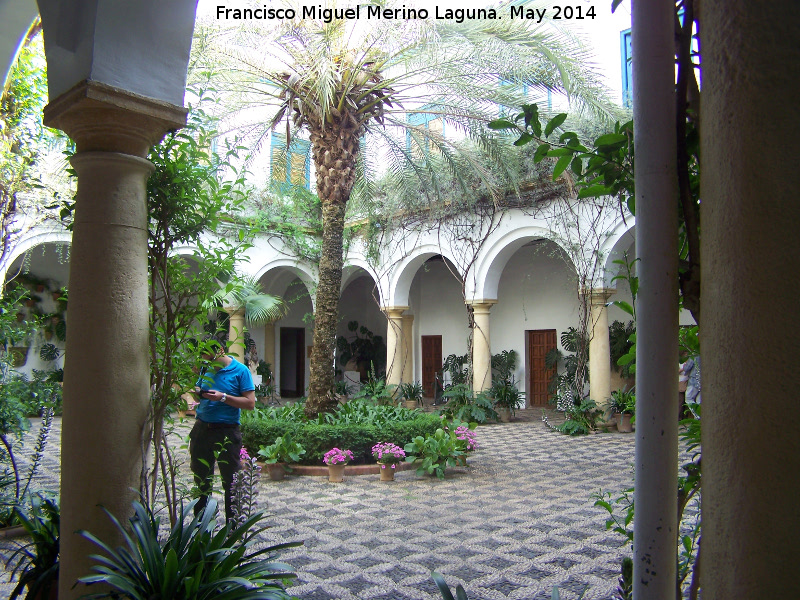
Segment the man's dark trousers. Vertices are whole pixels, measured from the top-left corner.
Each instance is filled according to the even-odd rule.
[[[240,453],[242,446],[242,437],[238,424],[206,423],[197,419],[190,435],[190,445],[191,469],[194,475],[195,484],[201,494],[194,508],[195,515],[200,514],[205,507],[212,489],[212,483],[215,463],[218,463],[224,491],[226,522],[233,519],[231,500],[231,490],[234,474],[240,470]]]

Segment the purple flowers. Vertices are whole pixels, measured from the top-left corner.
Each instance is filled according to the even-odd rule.
[[[406,455],[403,449],[392,443],[385,442],[387,443],[379,443],[373,446],[372,450],[372,454],[376,461],[384,468],[388,465],[394,469],[396,464],[402,462]]]
[[[323,462],[327,465],[333,465],[346,464],[355,458],[350,450],[342,450],[338,448],[333,448],[324,455]]]
[[[464,451],[469,452],[473,451],[478,448],[477,438],[476,433],[467,426],[462,425],[455,429],[456,438],[462,442]]]

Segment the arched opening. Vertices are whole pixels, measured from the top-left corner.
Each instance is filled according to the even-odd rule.
[[[415,271],[408,294],[410,313],[414,315],[414,378],[422,382],[425,398],[435,398],[435,386],[438,378],[439,384],[448,382],[442,379],[442,365],[447,356],[453,354],[459,356],[467,354],[469,334],[466,307],[464,303],[462,278],[457,268],[448,258],[439,254],[428,257]]]
[[[547,366],[546,355],[555,348],[565,351],[560,342],[561,333],[578,322],[579,301],[574,267],[562,248],[554,242],[541,237],[529,239],[509,256],[500,273],[497,289],[497,303],[492,309],[492,355],[505,350],[516,351],[518,359],[514,376],[518,388],[526,393],[526,407],[543,407],[549,404],[548,387],[555,371]]]
[[[381,311],[379,296],[375,281],[369,273],[361,268],[356,268],[345,283],[339,303],[339,323],[337,329],[337,381],[341,378],[351,385],[364,381],[373,370],[376,377],[385,377],[386,367],[386,347],[387,319]]]

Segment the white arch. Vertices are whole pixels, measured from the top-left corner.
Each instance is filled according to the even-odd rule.
[[[14,262],[27,252],[36,247],[46,244],[71,244],[71,232],[59,227],[54,227],[50,228],[39,228],[27,234],[16,243],[12,252],[1,267],[4,279],[8,274],[8,270]]]
[[[612,261],[622,258],[622,252],[628,248],[635,240],[635,217],[628,216],[623,220],[621,216],[610,231],[600,250],[600,255],[606,257],[603,267],[602,280],[605,287],[616,287],[611,283],[611,279],[617,274],[618,268]]]
[[[38,8],[35,0],[0,0],[0,69],[1,79],[4,84],[8,73],[16,58],[21,43],[25,34],[38,13]]]
[[[545,239],[563,248],[553,237],[552,232],[545,227],[537,225],[529,225],[513,229],[503,234],[486,246],[473,271],[474,277],[469,277],[466,290],[466,296],[468,300],[496,300],[500,278],[507,263],[517,250],[532,240]]]
[[[317,278],[315,272],[311,266],[304,262],[288,258],[277,258],[266,263],[253,274],[256,279],[261,280],[272,271],[278,270],[282,271],[272,277],[265,285],[265,292],[275,294],[284,294],[287,286],[293,279],[298,278],[303,282],[309,294],[312,304],[312,308],[315,309],[315,295]]]
[[[375,273],[371,265],[363,257],[348,257],[345,265],[343,269],[340,293],[344,292],[347,286],[363,272],[370,276],[375,284],[379,298],[379,305],[383,307],[384,291],[379,283],[379,278]]]
[[[430,244],[425,244],[414,249],[412,253],[400,260],[390,274],[389,281],[388,306],[409,306],[409,295],[411,284],[418,269],[425,261],[434,256],[440,255],[447,259],[452,265],[457,265],[456,261],[444,251],[440,245]],[[459,272],[458,275],[463,278],[464,274]]]

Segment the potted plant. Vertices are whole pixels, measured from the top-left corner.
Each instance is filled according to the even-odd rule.
[[[458,422],[454,422],[448,426],[448,429],[454,431],[456,442],[456,448],[463,453],[458,460],[462,466],[466,466],[468,454],[472,452],[478,448],[477,438],[475,430],[477,423],[470,424]]]
[[[295,442],[288,436],[277,437],[273,444],[266,446],[261,446],[258,452],[259,456],[263,457],[266,469],[271,480],[282,480],[287,471],[292,472],[288,464],[300,462],[300,457],[307,453],[300,443]]]
[[[492,400],[501,422],[508,423],[515,414],[515,411],[519,404],[522,394],[511,381],[501,381],[494,384],[490,389],[488,393]]]
[[[425,474],[431,475],[435,474],[440,479],[444,479],[446,467],[455,467],[464,453],[459,449],[454,431],[447,431],[443,428],[438,428],[433,435],[421,436],[416,436],[410,443],[406,444],[404,449],[407,455],[406,461],[419,463],[416,473],[421,476]]]
[[[423,393],[423,388],[420,382],[418,381],[412,383],[404,383],[400,385],[400,396],[404,399],[405,407],[409,409],[414,409],[422,405]]]
[[[619,432],[628,433],[632,431],[632,422],[635,417],[635,394],[632,388],[630,391],[625,388],[621,390],[616,390],[611,393],[611,402],[610,406],[613,413],[617,414],[617,428]]]
[[[392,443],[385,442],[376,444],[372,448],[372,454],[376,461],[381,466],[380,477],[380,481],[393,481],[396,465],[404,461],[406,456],[404,450],[398,446]]]
[[[31,513],[29,517],[16,507],[17,517],[30,541],[18,544],[15,550],[6,561],[6,569],[11,569],[11,582],[18,576],[18,581],[9,598],[13,600],[22,595],[27,587],[25,598],[37,600],[52,600],[58,597],[59,552],[60,548],[60,512],[57,500],[44,497],[38,494],[31,497]]]
[[[344,450],[334,447],[325,454],[322,461],[328,466],[330,482],[342,482],[345,467],[354,457],[350,450]]]

